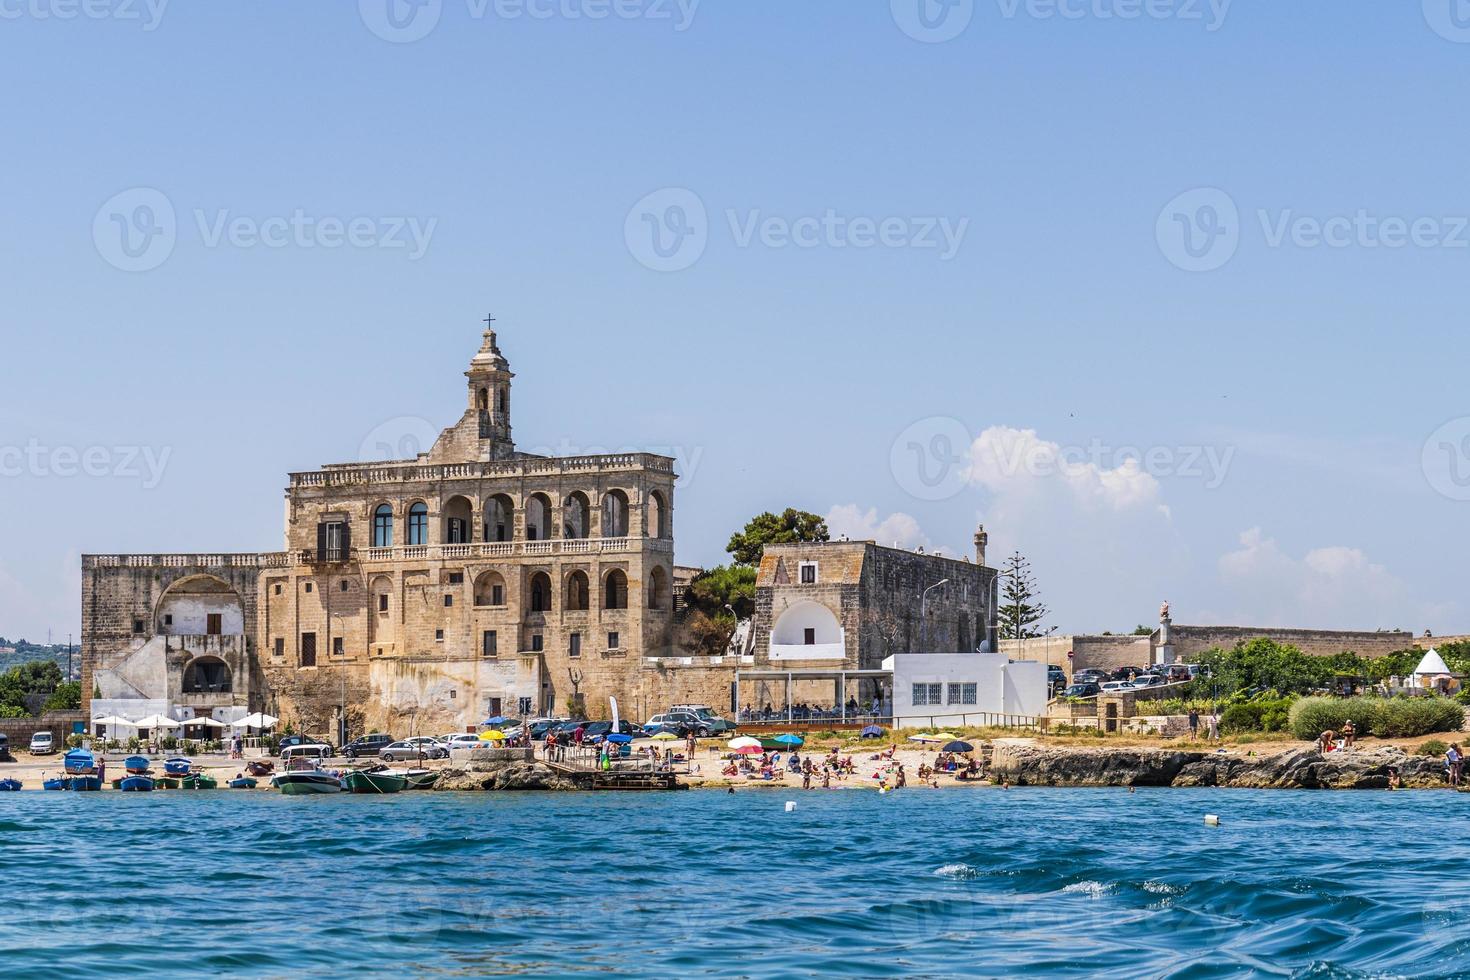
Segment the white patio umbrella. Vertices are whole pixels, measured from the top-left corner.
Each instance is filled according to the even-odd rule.
[[[202,716],[187,720],[184,724],[187,726],[202,726],[210,728],[222,729],[226,727],[225,724],[209,716]]]
[[[136,727],[136,723],[128,719],[117,716],[110,715],[99,718],[92,719],[91,723],[93,726],[104,725],[111,727]]]
[[[262,713],[253,713],[232,723],[231,728],[266,728],[276,723],[279,719]]]
[[[181,727],[181,723],[160,714],[155,714],[131,723],[135,727],[145,729],[169,729]]]

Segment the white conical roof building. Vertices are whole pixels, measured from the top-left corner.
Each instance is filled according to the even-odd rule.
[[[1431,648],[1426,653],[1414,671],[1414,676],[1429,675],[1449,675],[1451,672],[1442,657],[1435,649]]]

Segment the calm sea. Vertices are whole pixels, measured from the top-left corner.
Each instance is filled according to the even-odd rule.
[[[117,976],[470,975],[513,973],[528,976],[1040,976],[1439,975],[1470,972],[1470,862],[1465,798],[1447,793],[964,789],[899,793],[763,791],[736,794],[403,794],[396,796],[283,797],[272,793],[0,794],[0,973],[7,977]],[[1204,814],[1220,814],[1222,827],[1205,827]]]

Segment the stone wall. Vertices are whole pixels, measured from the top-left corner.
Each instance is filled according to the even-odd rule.
[[[1348,651],[1367,657],[1377,657],[1412,648],[1421,643],[1412,633],[1397,631],[1346,631],[1216,626],[1193,626],[1171,625],[1170,634],[1176,661],[1189,662],[1194,656],[1215,648],[1229,650],[1239,643],[1265,637],[1281,644],[1296,646],[1306,653],[1319,656],[1329,656]]]
[[[53,735],[53,744],[58,747],[58,754],[65,751],[65,739],[71,734],[75,724],[85,722],[86,716],[83,711],[46,712],[39,717],[12,719],[0,719],[0,733],[8,737],[12,754],[25,753],[33,734],[48,730]]]
[[[1055,635],[1048,637],[1020,640],[1001,640],[1000,651],[1017,660],[1033,660],[1061,667],[1070,678],[1075,671],[1092,668],[1110,671],[1123,667],[1146,667],[1152,663],[1152,646],[1150,636],[1112,635]]]

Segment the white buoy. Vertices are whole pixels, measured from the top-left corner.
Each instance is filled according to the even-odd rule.
[[[1213,814],[1206,814],[1204,818],[1204,823],[1208,826],[1220,826],[1220,816]]]
[[[787,801],[785,804],[785,812],[789,813],[795,811],[797,804],[793,801]]]

